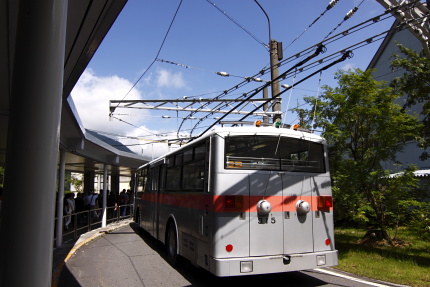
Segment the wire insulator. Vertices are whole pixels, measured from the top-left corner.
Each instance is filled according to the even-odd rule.
[[[231,76],[226,72],[217,72],[215,73],[221,76],[226,77]]]
[[[329,4],[326,9],[327,10],[329,10],[336,5],[339,1],[340,0],[332,0],[332,2],[331,0]]]
[[[352,17],[358,9],[358,7],[355,7],[349,11],[344,18],[344,22],[345,21]]]

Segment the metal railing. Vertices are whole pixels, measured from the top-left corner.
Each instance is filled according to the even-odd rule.
[[[103,208],[96,208],[94,209],[86,210],[70,214],[66,214],[62,216],[63,223],[62,242],[74,239],[89,231],[102,227]],[[107,215],[106,218],[106,224],[108,224],[122,220],[132,218],[134,213],[134,204],[129,204],[127,205],[123,205],[111,207],[107,207],[106,210]],[[67,229],[65,226],[65,221],[70,217],[70,222]],[[55,230],[54,235],[54,245],[56,241],[57,232]],[[55,229],[57,225],[56,222],[58,219],[56,216],[55,221]]]

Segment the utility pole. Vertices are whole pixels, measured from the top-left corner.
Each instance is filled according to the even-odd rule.
[[[272,98],[279,94],[280,90],[280,85],[279,81],[273,81],[279,76],[278,67],[278,61],[282,59],[282,43],[276,41],[272,39],[271,34],[271,30],[270,19],[264,9],[257,0],[253,1],[258,5],[265,15],[267,19],[268,23],[269,41],[269,45],[271,73],[271,82],[272,82],[271,86]],[[281,107],[281,99],[276,99],[272,106],[272,112],[274,112],[273,119],[273,123],[282,121],[281,116],[282,118]]]
[[[280,83],[278,80],[274,81],[279,75],[278,68],[278,62],[282,57],[282,43],[278,43],[276,40],[270,39],[270,55],[271,77],[271,88],[272,98],[279,94],[280,90]],[[275,99],[271,109],[274,113],[273,118],[273,123],[280,122],[282,121],[281,104],[281,99]],[[277,50],[280,49],[280,51]]]

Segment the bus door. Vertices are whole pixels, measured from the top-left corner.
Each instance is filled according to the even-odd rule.
[[[283,254],[284,243],[283,225],[282,184],[282,178],[277,171],[257,171],[249,175],[250,209],[250,256],[262,256]]]
[[[283,223],[284,245],[284,254],[305,253],[314,251],[313,244],[313,230],[312,201],[311,199],[312,191],[315,190],[313,177],[301,174],[302,173],[285,173],[282,175],[283,195]]]
[[[159,202],[159,187],[160,169],[160,165],[156,165],[150,169],[150,176],[151,192],[150,199],[147,204],[148,211],[146,211],[147,215],[149,212],[149,220],[147,228],[148,233],[150,233],[153,237],[157,238],[159,205],[158,200]]]
[[[161,240],[159,231],[160,229],[160,218],[161,206],[160,208],[161,202],[161,192],[165,191],[166,181],[166,173],[167,165],[163,164],[157,167],[159,167],[159,172],[158,176],[159,180],[159,183],[157,187],[156,200],[155,199],[156,204],[154,216],[155,216],[154,225],[154,237],[157,239]]]

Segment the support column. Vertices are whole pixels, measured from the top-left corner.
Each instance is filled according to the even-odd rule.
[[[57,210],[56,215],[57,219],[56,226],[56,246],[59,247],[62,245],[63,227],[63,220],[64,192],[65,170],[65,150],[61,149],[60,150],[59,173],[58,185],[57,202]]]
[[[84,193],[87,194],[88,194],[89,191],[92,190],[94,191],[95,173],[94,171],[86,171],[84,174]]]
[[[107,164],[104,164],[103,183],[103,195],[102,209],[103,207],[102,214],[103,214],[102,219],[102,227],[106,227],[107,219],[107,189],[108,187]]]
[[[111,174],[111,191],[115,193],[117,195],[119,195],[120,189],[120,177],[119,173],[113,173],[115,174]]]
[[[48,0],[42,1],[20,0],[17,16],[17,30],[14,49],[14,61],[12,65],[9,124],[8,129],[8,142],[6,154],[5,179],[2,207],[2,220],[0,234],[0,286],[50,286],[52,273],[52,256],[54,228],[54,219],[60,122],[62,100],[67,6],[68,0]]]

